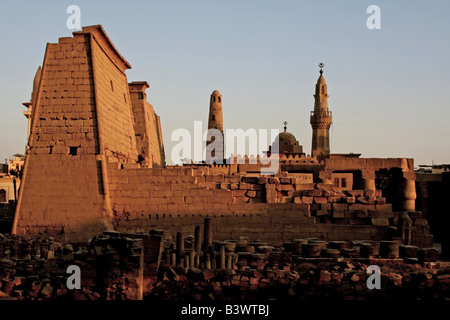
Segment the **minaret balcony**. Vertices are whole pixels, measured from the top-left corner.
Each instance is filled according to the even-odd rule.
[[[330,117],[332,116],[332,112],[330,111],[321,111],[317,112],[315,111],[311,111],[311,114],[310,112],[311,117],[321,118],[322,117]]]
[[[315,111],[311,111],[310,116],[310,122],[327,122],[331,123],[332,121],[332,112],[330,111],[321,111],[317,112]]]

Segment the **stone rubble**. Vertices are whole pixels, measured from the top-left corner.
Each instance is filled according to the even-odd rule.
[[[450,299],[450,262],[439,261],[439,252],[435,249],[401,245],[399,240],[387,241],[326,241],[314,238],[304,239],[295,239],[280,246],[274,246],[259,240],[252,240],[246,237],[224,241],[212,240],[211,220],[206,219],[203,244],[200,231],[197,227],[194,236],[185,236],[180,232],[176,240],[163,239],[163,234],[155,229],[146,234],[121,234],[115,231],[106,231],[95,237],[87,244],[70,244],[54,237],[37,237],[31,238],[15,235],[0,235],[0,299],[33,300],[133,300],[141,299],[164,300],[299,299],[304,300],[323,298],[351,300],[390,299],[439,300]],[[378,265],[381,269],[381,290],[369,290],[365,282],[369,276],[366,272],[368,265]],[[74,264],[81,268],[81,290],[69,290],[66,285],[67,278],[71,275],[66,273],[67,267]]]

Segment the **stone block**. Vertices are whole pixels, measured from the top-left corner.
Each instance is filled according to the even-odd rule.
[[[241,197],[233,197],[233,203],[247,203],[249,202],[249,198],[245,196]]]
[[[399,243],[395,241],[380,241],[380,255],[384,258],[394,259],[399,257]]]
[[[333,211],[332,216],[334,218],[344,218],[345,216],[344,211]]]
[[[332,210],[331,203],[321,203],[320,205],[320,209],[323,210]]]
[[[356,217],[359,218],[367,218],[369,217],[369,213],[368,211],[358,210],[356,213]]]
[[[378,218],[380,218],[393,219],[395,216],[394,212],[386,211],[382,211],[378,212]]]
[[[264,184],[268,183],[268,178],[270,177],[265,176],[262,176],[258,177],[258,182],[256,183],[260,184]]]
[[[354,218],[349,218],[348,221],[349,224],[354,225],[366,225],[370,224],[370,221],[368,219]]]
[[[364,190],[364,195],[367,197],[375,197],[376,195],[376,191],[374,190],[366,190],[365,192]]]
[[[241,182],[239,185],[239,189],[243,190],[247,190],[251,189],[251,185],[247,183]]]
[[[348,204],[344,203],[333,203],[332,205],[332,209],[338,211],[343,211],[348,210]]]
[[[413,225],[416,226],[428,226],[428,223],[426,219],[418,218],[420,219],[417,219],[413,220]]]
[[[372,225],[377,226],[389,226],[389,219],[383,218],[372,218],[371,221]]]
[[[294,199],[294,203],[303,203],[301,197],[295,197]]]
[[[320,273],[319,281],[324,282],[330,282],[332,277],[330,272],[326,270],[322,270]],[[329,249],[332,250],[334,249]]]
[[[294,186],[290,184],[278,184],[280,185],[276,185],[276,190],[279,191],[294,191]]]
[[[291,184],[291,178],[287,177],[280,177],[279,179],[281,184]]]
[[[313,197],[314,199],[314,203],[322,204],[326,204],[327,202],[327,198],[325,197]]]
[[[377,211],[372,210],[368,210],[367,212],[368,216],[368,218],[375,219],[380,218],[380,213]]]
[[[349,206],[349,210],[356,210],[354,211],[363,210],[365,211],[370,210],[375,210],[375,205],[367,204],[352,204],[350,205]]]
[[[256,191],[252,190],[248,190],[246,194],[248,197],[253,198],[256,196]]]
[[[346,193],[351,197],[359,197],[364,195],[364,191],[362,190],[347,190]]]
[[[334,224],[341,225],[347,225],[348,223],[348,219],[342,218],[334,218],[333,216],[333,220],[332,220]]]
[[[284,203],[293,203],[293,198],[288,196],[282,196],[281,199],[281,201],[279,202]]]
[[[363,204],[367,204],[369,203],[368,198],[363,196],[358,196],[360,197],[356,197],[356,202],[359,203]]]
[[[392,211],[392,204],[376,204],[375,208],[377,212],[378,211]]]
[[[308,204],[312,204],[313,202],[313,197],[302,196],[301,198],[302,202],[303,203]]]
[[[433,245],[433,236],[428,234],[412,234],[411,237],[411,243],[420,247],[425,248],[432,247]]]
[[[420,247],[408,245],[400,245],[399,247],[399,251],[400,257],[416,258]]]
[[[329,203],[335,203],[340,201],[341,197],[340,197],[331,196],[327,197]]]
[[[417,256],[420,261],[429,262],[434,262],[438,261],[439,257],[439,252],[437,249],[433,248],[423,248],[418,251]]]
[[[316,216],[323,216],[331,214],[328,212],[330,211],[324,210],[317,210],[316,212]]]
[[[344,217],[347,219],[351,219],[355,218],[356,214],[356,211],[350,211],[346,210],[348,211],[344,211]]]
[[[344,197],[343,196],[342,201],[348,204],[354,204],[356,200],[355,197]]]
[[[243,176],[242,178],[242,182],[244,182],[252,184],[258,184],[259,182],[259,178],[257,177]]]
[[[295,190],[310,190],[314,188],[314,184],[310,183],[305,184],[301,183],[303,184],[295,184]]]

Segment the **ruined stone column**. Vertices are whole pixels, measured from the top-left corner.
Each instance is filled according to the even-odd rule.
[[[375,181],[375,171],[371,170],[372,171],[366,170],[364,170],[361,172],[362,176],[362,186],[364,191],[373,190],[375,191],[376,190]]]
[[[398,194],[400,198],[400,210],[405,211],[415,211],[416,188],[415,183],[415,173],[412,171],[406,171],[408,172],[403,172],[403,176],[400,181],[399,186]]]
[[[234,257],[235,254],[231,252],[232,253],[226,253],[226,268],[228,269],[232,269],[233,265],[233,261]]]
[[[403,212],[399,215],[397,225],[397,231],[402,240],[402,244],[405,245],[410,245],[411,240],[412,222],[412,221],[407,212]]]
[[[170,266],[170,257],[171,255],[170,250],[169,248],[165,248],[164,254],[165,260],[164,258],[165,264],[166,266]]]
[[[208,247],[212,245],[212,222],[211,218],[208,217],[204,219],[204,235],[203,250],[207,250],[208,248]]]
[[[222,242],[220,245],[220,249],[219,253],[220,257],[220,269],[225,269],[226,263],[225,246]]]
[[[208,252],[206,252],[205,257],[205,269],[210,270],[211,268],[211,262],[210,253]]]
[[[194,266],[198,268],[200,267],[200,255],[201,254],[197,253],[195,255],[195,264]]]
[[[184,261],[185,252],[183,234],[182,236],[182,232],[178,231],[177,230],[176,243],[176,250],[178,261],[179,262],[180,262],[182,258]]]
[[[190,265],[188,265],[192,268],[195,267],[195,252],[194,248],[191,248],[189,251],[189,257]]]
[[[399,257],[399,243],[394,241],[380,241],[380,255],[384,258],[394,259]]]
[[[202,252],[201,251],[201,228],[198,224],[195,228],[194,233],[194,248],[196,253]]]
[[[421,211],[423,216],[426,216],[428,212],[428,183],[425,181],[417,181],[416,179],[416,189],[417,197],[416,206],[418,211]]]
[[[216,261],[214,246],[213,245],[209,245],[208,248],[208,252],[210,257],[211,263],[211,267],[212,269],[216,269],[217,264]]]
[[[176,266],[176,254],[177,253],[173,252],[171,254],[171,266]]]

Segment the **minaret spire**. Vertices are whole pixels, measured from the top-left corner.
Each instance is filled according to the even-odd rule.
[[[332,123],[332,113],[328,109],[328,102],[327,85],[323,73],[324,64],[319,62],[320,72],[319,70],[320,75],[316,84],[314,98],[315,98],[314,111],[311,112],[310,121],[313,130],[312,143],[312,148],[311,155],[320,157],[321,158],[325,158],[330,155],[329,130]]]
[[[213,134],[208,134],[206,143],[207,151],[206,162],[209,163],[215,162],[218,163],[223,163],[224,153],[224,146],[223,123],[222,98],[222,96],[218,90],[214,90],[210,97],[210,105],[208,123],[208,130],[218,130],[220,133],[220,140],[216,141],[215,145],[209,146],[214,142],[216,138]],[[208,152],[210,149],[210,155]]]

